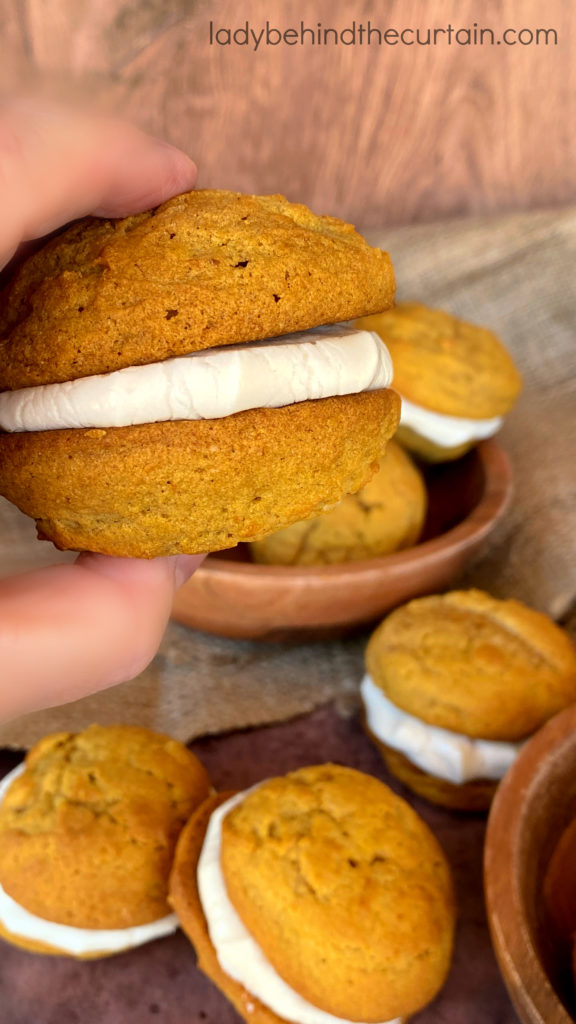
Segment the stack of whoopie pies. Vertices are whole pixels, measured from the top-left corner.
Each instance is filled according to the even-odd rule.
[[[37,520],[39,533],[60,547],[139,557],[212,551],[256,538],[332,506],[346,493],[358,490],[373,474],[399,419],[400,399],[391,389],[392,365],[383,342],[372,332],[345,326],[316,328],[389,308],[394,298],[394,274],[387,254],[368,245],[350,225],[274,196],[251,196],[219,191],[196,191],[176,197],[155,210],[117,221],[88,218],[67,229],[21,265],[0,299],[0,492]]]

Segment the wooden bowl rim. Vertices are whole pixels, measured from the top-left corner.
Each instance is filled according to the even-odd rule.
[[[519,879],[515,870],[521,837],[534,799],[549,771],[550,757],[557,764],[567,746],[574,743],[576,728],[576,704],[560,712],[548,722],[528,741],[498,788],[488,819],[484,856],[485,896],[490,929],[498,962],[517,1009],[523,1008],[530,1012],[530,1024],[573,1024],[573,1019],[562,1003],[543,966],[535,944],[522,898]],[[497,874],[506,878],[507,885],[498,885]]]
[[[208,573],[222,577],[243,575],[287,582],[291,579],[346,578],[373,574],[379,576],[384,568],[393,572],[413,563],[421,564],[435,559],[439,551],[448,552],[478,542],[491,531],[494,525],[505,513],[510,503],[512,492],[512,471],[509,457],[501,446],[491,438],[477,445],[475,450],[479,456],[485,479],[485,486],[481,498],[469,514],[452,528],[437,536],[403,551],[366,560],[322,566],[280,566],[228,560],[208,555],[197,571],[202,574]]]

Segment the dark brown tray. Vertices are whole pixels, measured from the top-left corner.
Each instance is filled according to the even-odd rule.
[[[240,1018],[215,988],[195,968],[194,952],[182,933],[110,959],[83,963],[65,958],[48,958],[25,953],[0,941],[0,1024],[155,1024],[239,1024]],[[517,1024],[518,1020],[504,988],[491,947],[484,907],[482,884],[482,852],[486,821],[481,815],[460,815],[437,809],[414,797],[409,800],[433,829],[453,866],[459,907],[459,922],[453,967],[446,986],[435,1002],[411,1020],[411,1024]],[[376,775],[406,797],[406,789],[391,780],[378,755],[363,732],[357,714],[348,719],[338,715],[333,707],[325,707],[306,717],[280,725],[196,741],[192,747],[205,764],[217,788],[242,789],[263,778],[323,760],[346,764]],[[2,775],[19,760],[16,755],[0,752],[0,771]]]

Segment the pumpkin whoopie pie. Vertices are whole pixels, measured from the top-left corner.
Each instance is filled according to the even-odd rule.
[[[182,925],[196,949],[200,968],[212,979],[246,1020],[259,1024],[324,1024],[335,1020],[400,1023],[432,999],[444,983],[450,965],[455,917],[450,870],[440,847],[426,825],[407,804],[376,779],[350,768],[327,764],[305,768],[265,782],[242,794],[210,797],[186,825],[179,840],[170,884],[171,900]]]
[[[390,351],[394,367],[394,384],[402,398],[402,414],[398,439],[416,454],[429,461],[438,462],[458,458],[481,440],[494,435],[501,427],[503,418],[513,406],[521,390],[521,379],[511,357],[498,337],[491,331],[457,318],[446,312],[413,302],[402,302],[390,311],[360,319],[356,325],[378,332]]]
[[[253,543],[251,549],[255,562],[283,565],[322,565],[374,558],[413,546],[420,537],[427,511],[427,490],[422,474],[407,452],[394,441],[390,441],[377,474],[356,495],[346,495],[335,508],[313,519],[296,523]]]
[[[0,937],[31,951],[71,956],[82,959],[110,955],[176,931],[177,921],[168,904],[168,879],[177,838],[188,816],[206,799],[211,789],[207,775],[197,758],[178,741],[137,726],[92,726],[78,734],[58,733],[44,738],[29,753],[25,762],[0,784]]]
[[[252,196],[209,189],[180,195],[154,210],[118,221],[89,218],[72,225],[21,265],[0,300],[0,492],[37,520],[39,534],[60,547],[139,557],[225,549],[320,512],[363,485],[373,473],[399,418],[399,398],[389,387],[392,375],[389,355],[377,335],[338,322],[388,308],[394,298],[394,276],[388,254],[370,247],[352,226],[331,217],[320,217],[280,196]]]
[[[568,634],[545,615],[515,600],[500,600],[476,589],[416,599],[393,611],[373,633],[366,651],[366,674],[361,687],[367,727],[392,773],[417,793],[438,804],[462,810],[486,810],[502,777],[514,761],[524,741],[558,711],[576,701],[576,650]]]

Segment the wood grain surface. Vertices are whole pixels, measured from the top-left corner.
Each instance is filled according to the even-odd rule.
[[[0,91],[8,93],[28,88],[94,101],[127,116],[189,151],[200,165],[200,184],[252,191],[276,191],[365,225],[421,221],[440,217],[562,203],[576,199],[576,114],[575,65],[570,56],[575,35],[576,6],[561,0],[401,0],[346,2],[342,0],[244,0],[109,0],[0,0]],[[497,38],[506,29],[555,28],[558,45],[469,46],[439,41],[437,46],[333,44],[307,45],[210,45],[209,29],[265,28],[266,21],[282,30],[299,26],[345,29],[355,23],[386,29],[492,28]]]

